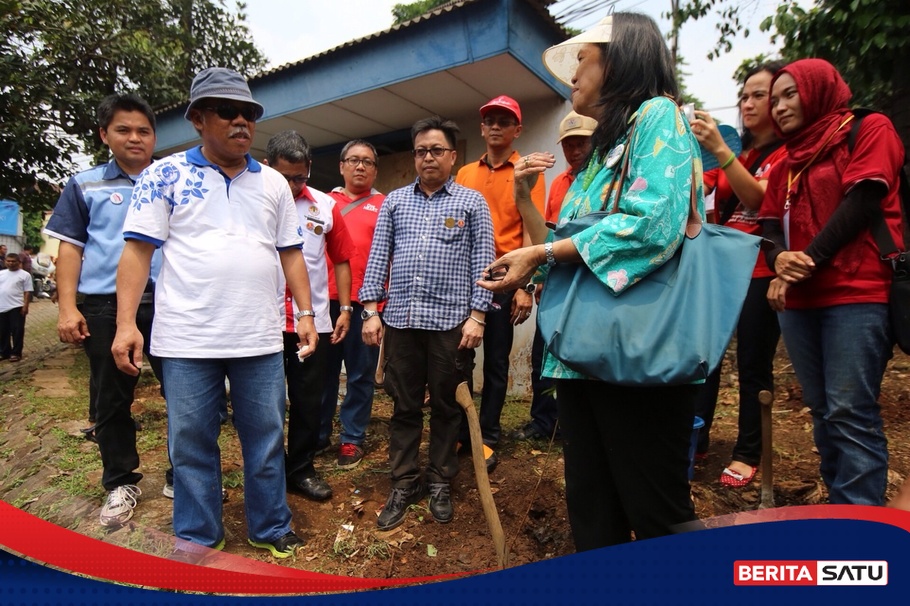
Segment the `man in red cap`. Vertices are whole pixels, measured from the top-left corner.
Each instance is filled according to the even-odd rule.
[[[514,99],[501,94],[481,107],[481,133],[486,145],[486,152],[478,161],[469,163],[460,169],[456,178],[456,183],[479,191],[487,201],[492,217],[497,259],[505,254],[531,243],[515,204],[513,189],[514,165],[521,161],[521,155],[511,147],[522,131],[521,109]],[[500,418],[508,386],[509,358],[513,340],[513,327],[529,319],[533,301],[531,292],[520,289],[511,292],[496,294],[486,316],[486,327],[483,343],[483,387],[480,410],[480,421],[484,445],[485,460],[488,470],[492,470],[498,462],[494,449],[500,438],[501,431]],[[544,213],[545,191],[544,179],[538,178],[530,196],[540,212]],[[469,442],[467,423],[463,421],[460,438],[463,445]]]

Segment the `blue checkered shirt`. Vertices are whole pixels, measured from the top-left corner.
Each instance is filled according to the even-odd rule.
[[[484,268],[495,260],[492,220],[485,200],[480,193],[457,184],[450,178],[442,188],[428,197],[420,188],[418,182],[391,192],[380,209],[362,287],[359,292],[360,302],[387,300],[383,316],[384,322],[392,327],[441,331],[452,329],[465,320],[472,310],[486,312],[493,293],[475,285]],[[388,276],[388,292],[384,288]]]

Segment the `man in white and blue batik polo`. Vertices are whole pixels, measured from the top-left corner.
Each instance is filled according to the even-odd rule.
[[[279,558],[292,557],[303,543],[291,529],[291,514],[285,497],[283,344],[280,313],[276,301],[280,269],[300,309],[297,330],[301,343],[301,358],[315,350],[318,338],[313,321],[308,277],[301,249],[303,238],[290,188],[282,174],[255,161],[248,153],[263,109],[253,98],[243,76],[225,68],[207,68],[194,77],[186,117],[201,136],[202,145],[163,159],[148,167],[135,186],[123,230],[126,241],[118,272],[118,330],[112,351],[122,371],[135,374],[143,337],[135,327],[135,312],[153,252],[160,247],[164,259],[156,290],[156,315],[151,337],[151,352],[162,359],[168,409],[169,451],[174,470],[173,528],[182,548],[222,548],[225,536],[222,518],[221,467],[218,439],[225,378],[230,380],[233,422],[242,446],[244,465],[244,495],[249,542]],[[237,251],[242,251],[244,263],[237,264]]]

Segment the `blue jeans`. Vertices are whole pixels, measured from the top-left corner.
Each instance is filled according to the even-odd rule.
[[[323,417],[322,429],[320,433],[320,445],[329,441],[331,434],[331,421],[338,403],[339,377],[343,360],[346,371],[346,393],[341,405],[339,416],[341,424],[340,442],[363,445],[371,416],[374,393],[375,372],[378,364],[379,348],[364,344],[361,335],[363,321],[360,316],[363,306],[356,302],[352,302],[355,311],[351,314],[350,326],[348,335],[341,343],[329,346],[322,403]],[[338,300],[331,300],[330,305],[330,312],[334,325],[340,313]],[[324,422],[329,411],[328,424]]]
[[[244,465],[245,510],[249,539],[259,542],[273,542],[290,531],[291,514],[286,499],[284,439],[285,396],[282,353],[244,358],[209,359],[162,358],[168,409],[169,452],[174,471],[173,527],[177,537],[208,547],[218,544],[223,538],[220,449],[217,442],[221,427],[220,412],[224,402],[224,378],[230,379],[234,426],[240,440]]]
[[[786,346],[798,379],[802,385],[804,402],[812,411],[815,443],[821,457],[820,472],[829,492],[829,501],[833,504],[883,505],[887,482],[888,454],[878,401],[884,370],[892,354],[892,343],[887,304],[850,304],[814,309],[788,310],[779,314],[780,325]]]

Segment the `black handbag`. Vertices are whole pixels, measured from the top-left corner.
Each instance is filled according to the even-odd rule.
[[[883,261],[890,263],[893,269],[892,281],[889,293],[889,316],[894,340],[903,352],[910,354],[910,251],[898,249],[885,223],[883,215],[879,212],[876,219],[870,227],[871,232]],[[910,214],[907,207],[910,202],[910,187],[902,170],[900,176],[901,210],[905,249],[910,239],[907,220]]]
[[[889,316],[894,340],[903,352],[910,354],[910,250],[899,250],[885,222],[883,214],[879,212],[870,227],[870,231],[877,246],[882,260],[891,264],[893,271],[892,282],[889,294]],[[903,232],[904,249],[910,246],[910,225],[907,220],[910,215],[910,184],[903,166],[898,174],[901,217]],[[848,138],[848,149],[852,152],[863,118],[871,113],[876,113],[871,110],[859,108],[852,111],[855,117]]]

